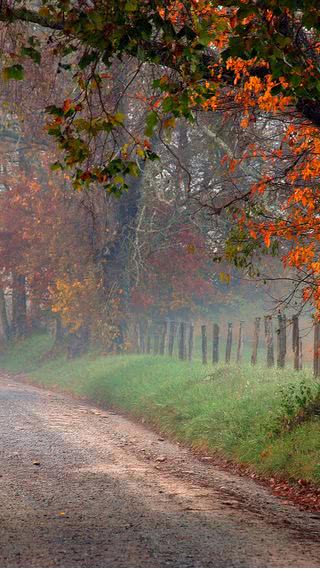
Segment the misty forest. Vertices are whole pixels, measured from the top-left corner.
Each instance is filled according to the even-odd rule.
[[[0,2],[0,348],[0,567],[317,567],[320,563],[320,38],[320,8],[317,0],[4,0]]]

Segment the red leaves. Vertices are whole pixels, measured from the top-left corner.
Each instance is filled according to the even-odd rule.
[[[63,109],[64,113],[68,112],[69,108],[70,109],[72,105],[72,100],[69,98],[65,100],[63,104]]]
[[[270,232],[266,232],[264,236],[264,241],[267,248],[269,248],[271,243],[271,234]]]
[[[274,494],[280,497],[284,497],[288,499],[285,503],[289,503],[291,502],[308,510],[316,511],[320,511],[320,489],[314,486],[309,482],[303,479],[299,479],[297,485],[290,484],[289,482],[276,480],[272,477],[269,482]]]
[[[269,477],[261,475],[253,471],[252,467],[245,465],[241,465],[237,463],[216,455],[213,458],[213,463],[228,472],[243,476],[247,476],[254,480],[259,484],[271,489],[272,493],[282,499],[282,504],[294,504],[303,509],[316,512],[320,512],[320,488],[301,478],[297,483],[290,483],[289,481],[275,477]]]
[[[238,19],[236,15],[234,15],[234,16],[230,18],[229,23],[230,23],[230,27],[233,29],[237,26],[238,22]]]

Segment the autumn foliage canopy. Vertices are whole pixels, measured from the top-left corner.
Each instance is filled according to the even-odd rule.
[[[131,188],[131,180],[140,176],[146,162],[157,160],[157,141],[174,130],[182,118],[194,124],[199,114],[219,115],[226,121],[237,115],[240,129],[251,139],[237,156],[226,155],[223,161],[234,181],[233,189],[220,192],[210,213],[226,212],[235,223],[226,250],[228,258],[240,264],[259,251],[280,251],[285,266],[295,270],[304,301],[311,302],[320,311],[319,211],[320,199],[320,11],[317,0],[288,0],[272,1],[228,0],[222,3],[209,0],[100,0],[93,2],[41,1],[38,8],[29,8],[25,5],[1,4],[0,15],[5,30],[16,29],[22,30],[13,48],[3,47],[3,78],[19,81],[27,80],[30,64],[41,67],[46,48],[54,52],[55,69],[67,76],[73,88],[46,106],[46,130],[57,142],[59,153],[51,168],[71,172],[73,187],[81,192],[97,186],[108,195],[119,196]],[[117,90],[117,65],[124,61],[135,62],[124,89]],[[140,105],[139,123],[133,123],[134,105]],[[129,107],[122,102],[127,90],[134,101]],[[246,184],[239,184],[239,173],[247,172]],[[260,124],[264,124],[264,136],[256,135]],[[134,94],[129,90],[134,81],[138,83]],[[36,26],[37,33],[31,33],[31,25]],[[161,265],[161,257],[157,257],[156,266]],[[255,176],[248,174],[254,168]]]

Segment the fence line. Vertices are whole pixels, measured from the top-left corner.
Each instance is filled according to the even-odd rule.
[[[134,342],[138,353],[173,356],[176,349],[179,359],[191,361],[194,356],[195,326],[193,322],[168,320],[140,321],[134,325],[135,338]],[[277,366],[280,370],[286,367],[286,360],[288,353],[288,332],[291,327],[293,366],[294,370],[298,371],[302,369],[303,361],[303,348],[299,316],[295,315],[288,319],[284,313],[277,316],[276,342],[274,340],[274,319],[271,315],[264,316],[264,332],[266,352],[266,365],[270,368]],[[211,342],[211,360],[214,365],[220,361],[221,341],[221,329],[218,323],[213,323],[209,337],[206,324],[201,324],[201,361],[206,366],[208,362],[208,343]],[[253,332],[251,340],[251,364],[255,366],[258,362],[260,338],[261,326],[261,317],[255,317],[253,324]],[[314,330],[313,353],[313,370],[315,377],[320,377],[320,323],[316,320],[313,325]],[[246,325],[245,321],[239,321],[238,326],[235,360],[239,365],[242,364],[246,332]],[[225,364],[231,363],[233,351],[233,333],[234,327],[232,322],[228,322],[226,329]]]

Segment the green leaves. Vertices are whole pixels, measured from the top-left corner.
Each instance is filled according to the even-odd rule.
[[[79,68],[82,70],[86,68],[88,66],[93,62],[98,60],[98,56],[99,57],[96,51],[91,51],[93,52],[87,52],[83,54],[79,62],[78,63]]]
[[[22,56],[28,57],[34,61],[35,63],[40,64],[41,62],[41,55],[39,51],[34,48],[35,47],[29,46],[31,47],[22,47],[20,52]]]
[[[120,197],[124,191],[128,191],[128,176],[137,177],[140,175],[140,168],[136,161],[124,159],[116,156],[103,166],[102,167],[83,170],[79,167],[77,168],[73,182],[75,188],[80,190],[84,183],[88,186],[93,183],[101,184],[106,191],[116,197]],[[60,163],[55,163],[54,169],[60,168]]]
[[[158,123],[158,116],[156,112],[155,111],[151,111],[147,116],[146,120],[146,124],[145,135],[149,137],[151,137],[153,134],[154,130]]]
[[[62,108],[55,105],[50,105],[45,108],[46,113],[47,113],[54,116],[61,117],[62,117],[64,113]]]
[[[9,80],[23,80],[24,78],[24,70],[22,65],[21,64],[17,64],[9,67],[5,67],[2,72],[4,79]]]
[[[207,47],[212,40],[212,36],[211,35],[207,30],[202,30],[204,31],[201,31],[198,38],[198,42],[203,46]]]
[[[20,53],[20,57],[26,57],[32,60],[37,64],[41,64],[41,56],[40,51],[35,48],[39,46],[39,41],[32,36],[28,38],[28,45],[21,46]],[[5,80],[24,80],[24,69],[22,64],[17,63],[6,67],[2,70],[2,74]]]
[[[138,0],[127,0],[125,6],[125,11],[128,12],[133,12],[137,10],[138,8]]]
[[[63,166],[61,162],[57,161],[52,164],[51,163],[50,169],[53,171],[59,170],[63,170]]]

